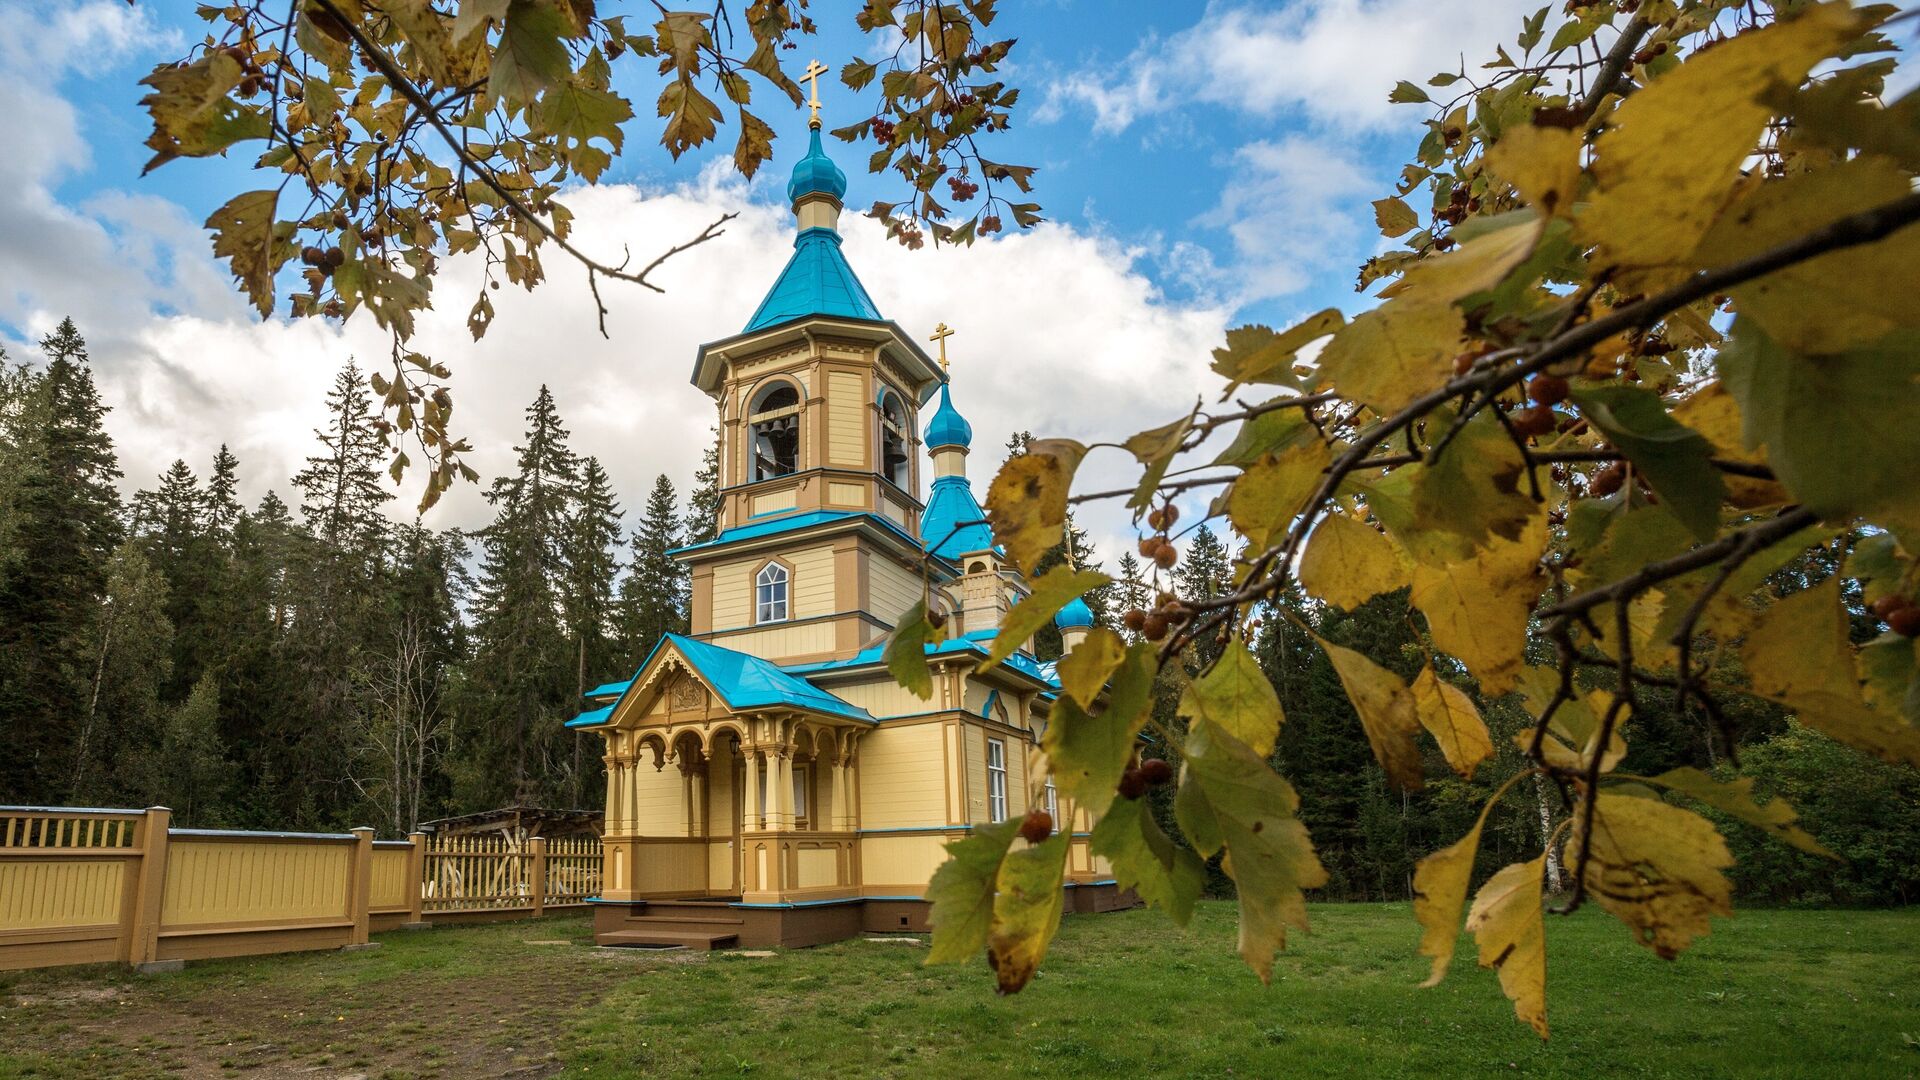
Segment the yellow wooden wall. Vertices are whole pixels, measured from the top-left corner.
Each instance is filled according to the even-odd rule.
[[[923,598],[923,583],[918,575],[890,560],[876,557],[868,560],[869,609],[876,618],[891,624]]]
[[[831,545],[820,545],[791,552],[780,552],[780,559],[790,567],[790,619],[810,618],[834,613],[836,609],[834,556]],[[724,631],[753,625],[754,578],[767,561],[763,555],[719,564],[714,567],[711,604],[711,621],[713,631]]]
[[[175,836],[170,845],[161,919],[163,931],[202,924],[305,921],[350,918],[349,888],[354,849],[350,841],[287,843],[274,838],[252,841]]]
[[[685,781],[678,769],[670,765],[657,770],[652,766],[650,754],[643,757],[641,766],[634,771],[636,815],[630,830],[638,835],[665,837],[683,836],[687,833]]]
[[[827,395],[828,451],[829,461],[832,465],[859,468],[866,466],[866,405],[863,379],[857,372],[831,371],[826,376]]]
[[[858,770],[860,786],[861,826],[866,829],[925,826],[946,824],[944,760],[941,724],[918,724],[901,727],[880,727],[860,737]]]

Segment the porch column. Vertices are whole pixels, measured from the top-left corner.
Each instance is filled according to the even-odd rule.
[[[839,776],[838,753],[828,758],[816,756],[814,766],[815,779],[820,789],[817,796],[817,820],[814,828],[825,831],[837,831],[840,817],[842,796]]]
[[[687,781],[693,792],[693,806],[687,818],[687,836],[707,836],[707,761],[698,758],[687,773]]]
[[[742,832],[760,831],[761,827],[760,787],[759,782],[759,749],[741,746],[744,768],[743,817]]]
[[[780,792],[774,805],[780,807],[780,828],[785,829],[794,828],[796,815],[793,803],[793,748],[783,746],[780,750]]]

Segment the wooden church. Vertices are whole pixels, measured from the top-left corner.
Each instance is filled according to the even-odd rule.
[[[966,474],[972,430],[952,404],[945,367],[945,327],[938,365],[912,336],[879,312],[843,255],[837,226],[847,178],[822,151],[818,120],[787,188],[798,228],[793,256],[742,332],[700,348],[691,381],[719,403],[722,502],[716,538],[675,552],[691,573],[690,634],[663,637],[629,679],[597,687],[571,727],[603,736],[607,779],[604,884],[595,912],[601,944],[720,946],[810,945],[866,932],[928,929],[925,891],[948,842],[1041,805],[1076,836],[1068,866],[1067,911],[1104,910],[1128,902],[1086,844],[1087,816],[1061,804],[1032,760],[1059,682],[1027,644],[987,674],[973,671],[1026,586],[996,548]],[[925,701],[895,684],[881,660],[888,632],[924,596],[951,614],[946,641],[927,647],[935,694]],[[1092,625],[1087,606],[1076,600],[1056,618],[1069,647]]]

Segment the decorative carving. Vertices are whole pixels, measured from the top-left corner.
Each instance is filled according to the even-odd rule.
[[[703,710],[706,704],[707,692],[698,680],[683,674],[671,684],[669,691],[672,708],[676,711],[687,710]]]

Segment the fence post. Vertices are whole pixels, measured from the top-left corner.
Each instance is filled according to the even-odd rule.
[[[348,904],[352,925],[350,946],[366,945],[369,941],[369,913],[371,898],[372,845],[374,830],[369,827],[357,827],[351,830],[355,840],[349,878]]]
[[[409,857],[409,870],[411,883],[410,896],[410,908],[407,928],[424,928],[423,913],[425,882],[426,833],[416,831],[409,834],[409,839],[412,845]]]
[[[533,916],[537,918],[544,914],[545,900],[547,889],[547,840],[543,837],[535,837],[531,839],[532,860],[531,883]]]
[[[157,939],[162,916],[171,811],[167,807],[147,807],[141,825],[138,877],[129,923],[127,962],[144,971],[161,969],[157,957]]]

